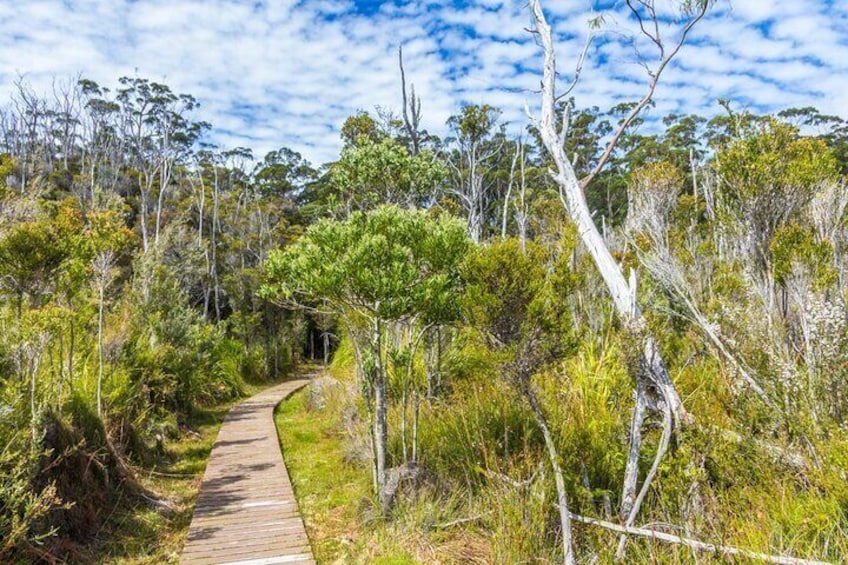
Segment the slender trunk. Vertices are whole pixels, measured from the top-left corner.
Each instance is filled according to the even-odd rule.
[[[159,241],[162,214],[167,186],[170,183],[171,165],[167,159],[163,159],[160,171],[160,184],[159,193],[157,199],[154,240],[155,244],[158,245]]]
[[[408,455],[407,434],[408,424],[407,426],[408,414],[408,390],[409,384],[407,375],[405,375],[401,387],[401,433],[402,455],[405,464],[409,461]]]
[[[512,161],[509,178],[507,191],[504,199],[502,219],[501,234],[502,239],[506,239],[507,229],[507,222],[510,198],[514,182],[516,164],[519,157],[519,150],[517,149]],[[520,144],[520,140],[517,143],[518,146]]]
[[[371,341],[373,360],[374,420],[374,444],[375,466],[378,492],[382,511],[386,513],[388,501],[386,495],[386,479],[387,441],[388,437],[387,422],[387,407],[388,401],[387,396],[385,370],[382,361],[382,322],[377,318],[373,323]]]
[[[413,389],[413,420],[412,443],[412,462],[418,462],[418,436],[419,426],[420,402],[420,396],[417,389]]]
[[[212,237],[211,246],[212,253],[211,264],[211,273],[213,280],[213,293],[216,321],[220,321],[221,317],[221,312],[219,296],[219,280],[217,266],[217,235],[219,231],[219,183],[217,167],[214,167],[215,173],[213,189],[213,212],[211,232]]]
[[[74,325],[73,317],[71,317],[70,324],[69,346],[68,359],[68,378],[71,383],[73,383],[74,377],[74,360],[76,340],[75,323]]]
[[[526,199],[526,161],[524,155],[524,146],[522,142],[519,149],[520,153],[520,176],[519,209],[516,213],[516,222],[518,226],[518,234],[522,253],[526,252],[527,228],[528,213]]]
[[[554,475],[557,493],[557,506],[560,517],[560,524],[562,531],[563,563],[567,565],[574,565],[575,559],[573,548],[573,539],[571,527],[571,521],[564,478],[555,442],[540,404],[529,380],[525,379],[522,385],[523,391],[532,409],[535,419],[543,434],[548,456]]]
[[[638,481],[639,463],[639,457],[642,429],[646,417],[647,405],[647,400],[644,382],[638,381],[634,395],[634,406],[630,430],[629,452],[625,470],[620,509],[620,516],[622,520],[626,520],[630,514],[636,495]]]
[[[198,202],[198,238],[197,243],[199,249],[202,245],[205,207],[205,184],[203,178],[202,172],[198,172],[200,191]]]
[[[147,222],[149,190],[150,183],[147,178],[147,174],[144,174],[144,179],[139,178],[140,198],[140,218],[142,237],[143,248],[144,252],[147,252],[149,248],[149,242]]]
[[[96,398],[97,404],[97,416],[102,418],[102,386],[104,374],[103,330],[104,312],[104,284],[101,283],[99,290],[98,326],[98,362],[99,362]]]
[[[625,527],[629,528],[633,526],[642,504],[653,481],[658,471],[659,466],[668,450],[673,426],[670,410],[666,407],[663,412],[663,429],[662,434],[652,466],[646,476],[642,486],[631,507],[628,515],[625,521]],[[623,534],[619,539],[619,543],[615,555],[615,560],[621,562],[623,559],[627,538]]]
[[[31,421],[31,429],[33,445],[37,442],[37,432],[36,403],[36,376],[38,365],[37,361],[34,358],[32,362],[32,367],[30,367],[30,399]]]
[[[329,362],[329,351],[330,347],[329,332],[325,331],[323,334],[323,364],[326,368]]]

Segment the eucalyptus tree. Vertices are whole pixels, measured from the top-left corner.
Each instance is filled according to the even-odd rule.
[[[558,97],[556,82],[557,73],[555,47],[552,32],[543,10],[541,0],[531,0],[530,7],[535,23],[533,32],[542,45],[544,63],[541,90],[541,115],[535,125],[555,165],[552,174],[559,188],[562,203],[577,226],[578,232],[612,297],[615,308],[638,342],[638,364],[634,371],[637,384],[633,417],[630,433],[630,447],[622,495],[621,515],[627,527],[632,526],[665,451],[673,426],[685,423],[691,419],[671,378],[656,340],[650,331],[638,304],[635,272],[631,271],[629,282],[594,223],[584,192],[589,183],[604,169],[623,134],[645,107],[649,105],[664,70],[680,51],[690,32],[705,16],[710,4],[709,0],[687,1],[681,3],[682,19],[679,34],[668,43],[669,37],[660,35],[661,18],[657,13],[654,1],[627,2],[627,6],[649,42],[657,49],[655,67],[649,70],[645,93],[620,122],[600,155],[594,162],[588,174],[579,178],[563,147],[568,136],[569,121],[565,119],[556,127],[556,104]],[[664,434],[654,462],[637,495],[638,467],[642,428],[647,410],[653,404],[662,413]],[[583,61],[581,55],[575,74],[575,84],[579,77]],[[623,537],[618,552],[619,557],[624,551]],[[573,562],[573,556],[566,555],[566,562]]]
[[[209,127],[207,123],[190,121],[188,115],[199,105],[195,98],[186,94],[176,94],[166,85],[140,78],[122,77],[119,81],[122,87],[118,89],[116,98],[121,110],[122,130],[131,154],[132,164],[138,171],[140,203],[139,212],[143,244],[145,251],[150,247],[150,230],[151,199],[155,200],[153,235],[153,243],[158,245],[162,224],[162,216],[166,195],[171,183],[175,165],[185,160],[203,131]]]
[[[355,346],[358,369],[365,379],[365,392],[371,418],[374,462],[373,470],[374,484],[384,511],[389,509],[392,495],[387,488],[388,398],[386,357],[388,328],[395,324],[409,324],[432,317],[442,320],[459,313],[456,309],[456,293],[460,283],[457,267],[469,246],[464,230],[458,221],[448,216],[432,217],[422,210],[404,210],[395,206],[384,205],[368,212],[355,212],[345,221],[323,219],[309,227],[303,237],[286,249],[272,252],[266,265],[268,282],[263,288],[263,294],[291,307],[320,312],[331,312],[339,316]]]
[[[123,178],[122,169],[126,140],[121,134],[119,121],[120,105],[110,97],[110,89],[103,87],[91,80],[82,78],[77,83],[83,103],[83,112],[80,126],[82,141],[80,149],[80,184],[84,183],[88,186],[79,188],[93,203],[103,191],[115,192]]]
[[[504,135],[496,135],[500,132],[497,122],[501,110],[489,105],[465,105],[459,114],[452,116],[447,123],[453,133],[452,142],[453,150],[448,153],[446,160],[452,172],[453,179],[450,191],[458,200],[467,221],[467,231],[470,238],[476,243],[482,241],[488,208],[492,195],[493,177],[490,173],[504,146]]]
[[[256,189],[264,195],[272,195],[294,201],[304,189],[306,185],[317,178],[317,172],[309,161],[303,158],[301,154],[287,147],[283,147],[266,154],[262,161],[257,164],[253,171],[253,181]]]

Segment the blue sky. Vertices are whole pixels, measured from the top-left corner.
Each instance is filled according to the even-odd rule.
[[[423,100],[423,125],[432,132],[445,133],[445,121],[463,102],[488,103],[503,108],[503,117],[516,132],[526,124],[525,105],[536,108],[541,52],[525,29],[531,23],[525,0],[483,0],[408,2],[378,2],[371,0],[23,0],[0,0],[0,100],[6,100],[20,74],[38,92],[49,92],[52,81],[81,75],[112,87],[120,76],[140,76],[164,82],[176,91],[192,94],[201,102],[197,117],[213,124],[212,140],[224,147],[248,146],[260,154],[284,145],[299,151],[316,163],[335,158],[339,147],[338,129],[345,118],[360,109],[401,109],[396,47],[403,43],[407,77]],[[719,0],[668,73],[657,94],[655,114],[690,112],[712,115],[720,110],[714,101],[721,97],[757,111],[770,111],[792,106],[816,106],[823,111],[848,117],[848,0],[775,2],[771,0]],[[604,2],[605,26],[591,48],[582,79],[575,93],[579,104],[605,107],[640,96],[646,77],[629,42],[634,30],[621,2]],[[584,0],[542,0],[556,31],[561,70],[571,69],[588,32],[587,21],[598,13],[598,3]],[[644,54],[650,54],[649,46],[636,42]]]

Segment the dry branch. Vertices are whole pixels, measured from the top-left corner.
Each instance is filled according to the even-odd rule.
[[[679,545],[683,545],[696,551],[716,554],[723,556],[738,556],[781,565],[833,565],[828,562],[767,554],[728,546],[713,544],[681,536],[642,527],[629,527],[598,519],[583,516],[572,513],[571,519],[581,523],[598,526],[618,533],[645,537],[655,540]]]

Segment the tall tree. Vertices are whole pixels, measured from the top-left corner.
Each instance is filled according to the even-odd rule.
[[[495,137],[497,122],[500,110],[490,105],[465,105],[460,113],[448,119],[448,124],[454,135],[455,150],[449,155],[448,161],[454,174],[454,187],[451,192],[458,198],[467,220],[467,231],[470,238],[477,244],[482,240],[488,205],[491,197],[490,191],[492,182],[489,170],[504,145],[502,137]]]

